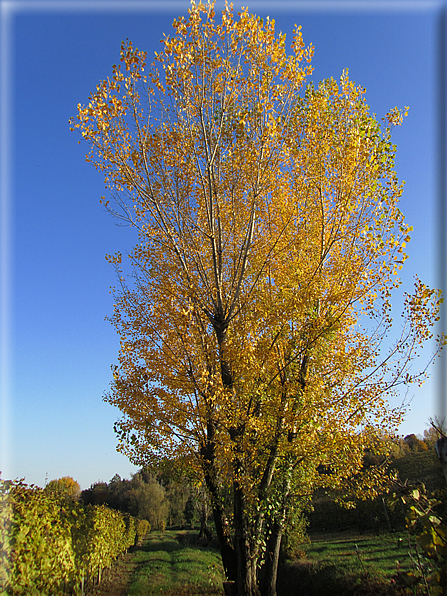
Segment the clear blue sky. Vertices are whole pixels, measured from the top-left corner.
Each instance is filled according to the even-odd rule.
[[[115,283],[113,270],[103,256],[131,246],[135,235],[129,228],[119,228],[98,202],[105,189],[100,174],[83,160],[87,148],[69,128],[68,119],[75,114],[77,103],[85,103],[99,80],[108,76],[119,57],[120,41],[127,38],[150,55],[159,49],[162,33],[170,33],[173,18],[188,12],[189,0],[169,2],[36,1],[2,3],[2,42],[3,92],[3,175],[2,382],[2,460],[0,464],[3,478],[25,477],[27,482],[43,486],[45,479],[71,475],[85,488],[97,480],[109,480],[116,472],[126,478],[136,469],[115,450],[114,422],[120,413],[101,400],[111,381],[110,366],[116,362],[119,344],[115,331],[103,318],[113,312],[109,287]],[[437,209],[436,179],[437,17],[441,4],[429,2],[336,2],[245,2],[252,13],[275,18],[278,30],[290,34],[294,24],[301,24],[305,42],[315,45],[313,81],[340,74],[347,67],[351,78],[367,89],[366,99],[379,118],[394,106],[410,106],[409,116],[393,135],[398,146],[397,173],[406,183],[401,208],[414,230],[404,277],[404,288],[411,289],[413,275],[418,272],[424,282],[435,286],[438,260],[436,237]],[[401,433],[422,433],[438,404],[435,380],[412,391],[413,403]]]

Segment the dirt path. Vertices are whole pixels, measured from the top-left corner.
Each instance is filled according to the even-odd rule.
[[[104,571],[101,584],[90,589],[86,592],[86,596],[126,596],[131,585],[134,572],[138,565],[135,562],[136,553],[143,547],[138,546],[133,548],[122,557],[119,557],[112,565],[111,569]]]
[[[88,587],[84,596],[126,596],[130,593],[137,594],[157,593],[173,596],[189,596],[200,593],[204,596],[223,596],[223,570],[219,553],[211,546],[198,544],[196,532],[188,530],[169,530],[165,532],[149,532],[141,545],[133,548],[123,557],[119,557],[113,564],[111,570],[104,570],[100,586]]]

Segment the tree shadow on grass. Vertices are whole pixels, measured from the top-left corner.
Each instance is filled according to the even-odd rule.
[[[147,552],[161,551],[172,552],[184,548],[184,545],[181,544],[176,537],[165,535],[155,534],[153,535],[149,534],[145,539],[142,545],[135,547],[135,550]]]
[[[173,542],[169,540],[165,540],[167,541],[149,542],[142,545],[138,550],[149,552],[160,551],[171,552],[179,550],[185,547],[177,543]]]
[[[307,560],[284,566],[278,574],[277,592],[279,596],[332,596],[336,595],[351,596],[388,596],[396,593],[390,583],[381,581],[366,572],[357,572],[353,574],[342,571],[333,564],[325,563],[315,563]]]

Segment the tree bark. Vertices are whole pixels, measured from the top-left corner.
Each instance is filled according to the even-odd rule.
[[[232,581],[236,581],[237,570],[235,553],[228,528],[228,524],[220,499],[219,489],[216,481],[215,458],[215,444],[213,440],[214,434],[214,430],[212,424],[208,424],[207,432],[208,434],[208,441],[201,447],[202,465],[206,485],[211,496],[211,502],[215,527],[223,563],[225,574],[228,580]]]
[[[447,482],[447,437],[441,437],[437,442],[435,446],[437,454],[443,470],[446,481]]]
[[[273,520],[271,529],[271,533],[267,542],[264,566],[264,574],[262,586],[262,596],[277,596],[276,587],[281,543],[289,509],[289,498],[291,482],[290,478],[287,474],[283,482],[281,504]]]
[[[248,534],[248,525],[245,496],[241,487],[235,481],[234,496],[234,509],[235,545],[237,568],[237,590],[239,596],[260,596],[260,592],[257,583],[256,562],[252,552],[250,538]]]
[[[277,596],[276,586],[277,582],[277,576],[280,550],[283,533],[282,525],[277,522],[275,522],[270,536],[266,546],[266,551],[264,569],[265,574],[262,589],[262,596]]]

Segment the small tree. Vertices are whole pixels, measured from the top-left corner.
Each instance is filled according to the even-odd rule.
[[[66,498],[77,500],[81,494],[81,488],[78,482],[71,477],[66,476],[61,478],[52,480],[47,484],[45,488],[45,492],[52,493],[57,497]]]
[[[427,451],[428,449],[427,444],[423,441],[418,438],[413,432],[412,434],[405,436],[404,440],[406,444],[407,444],[411,451]]]
[[[196,515],[196,510],[194,500],[192,496],[189,496],[189,497],[186,503],[184,511],[184,517],[187,524],[189,525],[190,529],[194,529],[194,523]]]
[[[137,516],[142,519],[147,519],[150,523],[152,529],[164,529],[166,525],[166,521],[169,511],[169,504],[166,497],[164,488],[152,477],[147,477],[146,482],[143,479],[142,474],[137,473],[133,477],[131,483],[131,493],[135,501],[137,509]]]

